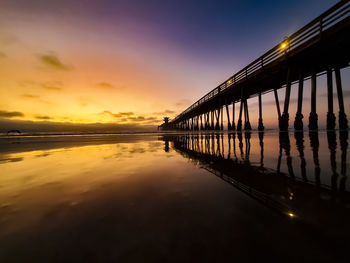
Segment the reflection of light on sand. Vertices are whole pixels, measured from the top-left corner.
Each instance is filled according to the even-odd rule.
[[[55,207],[75,207],[81,203],[87,198],[93,198],[94,195],[103,193],[104,188],[114,184],[122,184],[126,187],[130,186],[130,181],[153,169],[156,162],[158,168],[163,167],[172,162],[163,152],[162,143],[159,148],[154,142],[141,141],[132,143],[104,144],[100,145],[55,149],[56,150],[36,151],[6,154],[8,158],[23,158],[22,161],[1,163],[0,190],[0,207],[11,206],[11,211],[16,210],[16,214],[6,214],[7,221],[11,223],[12,227],[8,226],[0,232],[8,231],[19,228],[23,225],[28,225],[37,221],[51,209]]]

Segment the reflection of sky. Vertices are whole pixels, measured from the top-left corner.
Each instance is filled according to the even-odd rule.
[[[175,156],[171,154],[164,156],[163,151],[163,143],[156,141],[143,141],[143,142],[108,144],[67,148],[61,148],[2,154],[0,164],[1,169],[0,190],[1,207],[18,211],[16,213],[0,214],[2,220],[21,220],[17,213],[25,215],[30,222],[24,224],[29,224],[39,218],[54,206],[62,204],[68,207],[76,205],[95,194],[99,194],[109,184],[121,183],[125,188],[138,178],[142,182],[142,176],[147,174],[151,175],[153,170],[161,171],[165,166],[169,168],[175,165],[173,160],[165,157]],[[23,221],[16,225],[12,225],[5,231],[12,231],[11,227],[21,227]],[[153,167],[154,162],[160,163],[157,167]],[[32,213],[37,210],[36,216]],[[158,172],[155,177],[160,176]],[[36,210],[38,206],[42,208]]]
[[[62,1],[10,1],[4,0],[1,7],[0,48],[0,65],[2,74],[0,80],[0,117],[40,121],[77,122],[110,122],[140,124],[156,124],[165,115],[174,116],[229,76],[243,67],[331,6],[334,1],[242,1],[200,1],[146,1],[113,1],[109,0],[76,2],[66,0]],[[277,121],[273,106],[266,106],[265,115],[265,124],[271,124]],[[320,119],[322,122],[326,111],[324,99],[319,99]],[[348,71],[343,72],[345,90],[349,86]],[[325,94],[325,81],[321,80],[318,94]],[[255,125],[256,107],[252,98],[252,120]],[[272,97],[267,94],[263,101],[272,101]],[[309,104],[305,103],[305,111],[309,112]],[[132,115],[119,115],[128,112]],[[291,114],[295,107],[291,105]],[[304,90],[309,95],[309,88]],[[293,89],[292,96],[296,95]]]
[[[58,137],[49,142],[35,143],[36,150],[30,149],[31,142],[25,139],[19,144],[3,148],[0,157],[0,222],[8,222],[7,226],[1,229],[6,232],[12,231],[35,222],[41,217],[58,207],[68,209],[92,200],[97,196],[101,197],[106,189],[113,190],[115,197],[125,198],[124,202],[130,202],[128,195],[124,196],[120,191],[141,191],[144,196],[146,190],[152,192],[152,189],[162,188],[166,196],[170,200],[179,194],[184,195],[190,191],[199,191],[202,195],[224,186],[213,186],[206,180],[212,175],[201,169],[202,165],[196,158],[190,160],[182,157],[181,153],[170,140],[170,151],[165,153],[165,142],[157,137],[147,135],[142,137],[129,136],[126,140],[123,136],[108,137],[103,135],[96,138],[86,145],[85,137],[79,137],[73,141],[66,137]],[[326,133],[319,133],[319,149],[312,148],[308,133],[304,133],[304,151],[306,163],[306,175],[309,183],[315,184],[315,149],[320,163],[320,183],[330,188],[332,184],[332,171]],[[220,141],[220,151],[227,158],[230,151],[230,158],[243,164],[248,162],[257,167],[261,165],[261,151],[259,138],[257,133],[252,133],[250,141],[250,155],[246,154],[246,141],[243,134],[243,156],[240,152],[238,137],[236,136],[236,149],[232,140],[230,149],[227,134]],[[263,143],[264,149],[263,167],[276,172],[278,160],[280,140],[277,133],[265,133]],[[294,136],[290,134],[290,146],[291,162],[296,178],[301,182],[301,161]],[[343,177],[341,170],[342,165],[339,134],[336,134],[336,170],[338,174],[337,185]],[[287,158],[286,151],[282,150],[281,172],[288,174]],[[217,137],[211,146],[217,152]],[[232,169],[240,173],[239,166],[233,166]],[[346,180],[346,189],[349,190],[349,182]],[[346,167],[350,162],[346,160]],[[196,168],[192,163],[198,164]],[[5,233],[0,231],[0,236]]]

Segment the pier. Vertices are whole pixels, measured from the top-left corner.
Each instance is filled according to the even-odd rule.
[[[328,109],[327,116],[327,128],[331,130],[336,128],[336,118],[333,108],[333,78],[335,78],[339,109],[338,121],[340,129],[348,129],[348,121],[344,108],[344,104],[341,74],[342,69],[349,66],[350,58],[349,48],[350,44],[350,1],[346,0],[338,3],[258,58],[241,70],[227,79],[170,121],[161,125],[160,128],[165,129],[190,130],[194,131],[203,130],[224,130],[224,114],[226,114],[227,130],[252,130],[249,115],[248,99],[258,96],[259,109],[258,130],[264,130],[262,99],[264,94],[273,92],[276,104],[278,125],[280,130],[289,130],[289,107],[292,85],[298,86],[297,111],[294,121],[294,128],[301,131],[304,127],[303,119],[305,114],[302,110],[303,98],[303,88],[305,79],[311,79],[311,110],[308,116],[308,129],[313,130],[318,130],[317,97],[317,79],[320,75],[327,74]],[[280,105],[277,89],[285,88],[284,105]],[[239,105],[239,113],[237,123],[235,119],[235,105]],[[232,113],[228,108],[232,104]]]

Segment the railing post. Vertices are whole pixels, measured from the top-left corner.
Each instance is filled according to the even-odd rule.
[[[343,96],[342,87],[340,70],[339,68],[335,68],[335,74],[337,90],[338,99],[339,109],[339,129],[347,129],[348,127],[348,123],[346,113],[345,115]]]
[[[317,73],[313,72],[311,78],[311,111],[309,117],[309,129],[312,130],[317,130],[318,128],[318,116],[316,110],[316,74]]]
[[[301,70],[299,73],[298,92],[298,101],[297,110],[295,118],[294,125],[295,130],[302,130],[303,128],[303,123],[302,119],[303,119],[302,109],[303,91],[303,85],[304,81],[303,76]]]

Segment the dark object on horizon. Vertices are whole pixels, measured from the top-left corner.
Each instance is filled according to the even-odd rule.
[[[162,125],[158,126],[158,131],[159,129],[164,130],[168,130],[172,128],[170,127],[169,122],[170,118],[168,117],[164,117],[163,119],[164,123]]]
[[[320,75],[327,74],[327,96],[328,100],[327,129],[334,130],[336,125],[336,118],[333,107],[333,75],[334,73],[339,108],[338,123],[339,129],[344,130],[348,129],[348,122],[344,107],[343,91],[341,79],[341,69],[349,66],[350,58],[349,48],[350,44],[349,34],[350,30],[350,21],[348,15],[350,11],[350,0],[343,0],[336,4],[302,28],[287,38],[244,68],[232,76],[194,103],[184,111],[170,121],[160,126],[166,129],[174,129],[191,131],[206,130],[223,130],[223,111],[226,107],[228,130],[251,130],[248,106],[248,99],[259,95],[259,116],[258,131],[264,130],[262,111],[262,95],[270,92],[274,92],[278,116],[277,120],[281,131],[286,131],[289,127],[289,107],[292,88],[298,86],[297,105],[297,110],[294,123],[295,130],[303,130],[303,87],[305,79],[311,79],[311,109],[308,126],[309,130],[318,130],[317,97],[317,79]],[[280,105],[277,90],[285,87],[284,105]],[[235,104],[240,104],[239,117],[236,124],[234,118]],[[231,119],[228,106],[232,104],[232,114]]]
[[[20,135],[21,133],[21,131],[17,130],[9,130],[8,132],[7,130],[7,135]]]

